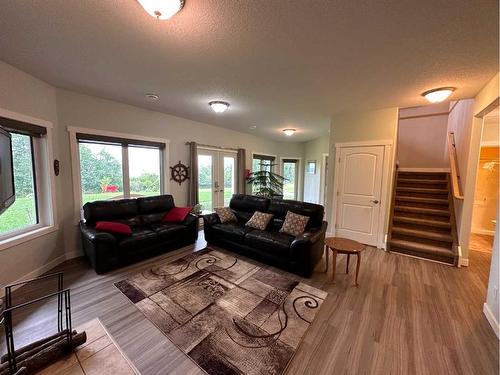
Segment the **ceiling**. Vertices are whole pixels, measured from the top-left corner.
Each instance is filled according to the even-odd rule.
[[[135,0],[43,0],[0,0],[0,59],[56,86],[278,140],[295,141],[310,140],[327,132],[332,114],[394,106],[408,107],[426,104],[420,93],[436,86],[457,86],[452,99],[471,97],[498,71],[498,0],[422,0],[416,1],[374,0],[187,0],[184,9],[170,20],[158,21],[148,15]],[[219,116],[212,112],[206,103],[217,98],[231,102],[231,110]],[[285,137],[280,130],[289,127],[298,128],[295,137]],[[150,91],[161,96],[158,102],[148,101],[144,95]]]

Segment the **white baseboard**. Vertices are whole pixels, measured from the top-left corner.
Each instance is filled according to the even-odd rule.
[[[463,266],[468,267],[469,265],[469,259],[467,258],[460,258],[459,262],[459,266]]]
[[[493,236],[495,235],[495,231],[491,230],[484,229],[480,228],[473,228],[472,227],[471,232],[475,234],[489,235]]]
[[[499,340],[500,340],[500,328],[499,323],[487,304],[485,302],[483,305],[483,312],[488,321],[496,335]]]
[[[66,257],[65,259],[67,260],[76,258],[84,256],[84,253],[82,251],[78,250],[74,251],[68,252],[65,253]]]
[[[403,172],[420,172],[439,173],[450,173],[450,168],[412,168],[404,167],[400,167],[399,166],[398,171]]]

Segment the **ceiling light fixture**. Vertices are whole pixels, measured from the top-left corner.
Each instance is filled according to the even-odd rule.
[[[286,136],[290,136],[294,135],[294,134],[296,131],[296,129],[290,128],[286,129],[283,130],[283,131]]]
[[[209,105],[215,113],[222,113],[226,111],[229,107],[231,105],[227,102],[221,101],[213,101],[209,102]]]
[[[441,87],[443,88],[438,88],[426,91],[427,92],[422,93],[422,97],[423,96],[431,103],[437,103],[441,102],[445,100],[452,94],[455,89],[454,87]]]
[[[248,127],[248,129],[253,130],[254,130],[258,127],[256,125],[252,125]]]
[[[183,7],[185,2],[184,0],[138,0],[139,4],[143,7],[145,11],[153,17],[161,20],[165,20],[170,18],[180,11]]]
[[[150,100],[155,101],[159,99],[159,96],[157,94],[151,93],[147,93],[145,96]]]

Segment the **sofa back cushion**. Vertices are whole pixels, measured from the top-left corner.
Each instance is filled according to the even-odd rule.
[[[138,205],[139,214],[141,215],[142,223],[147,225],[148,224],[161,221],[167,212],[171,210],[175,206],[174,201],[172,195],[159,195],[161,196],[156,196],[140,198],[137,199]]]
[[[320,205],[316,204],[290,200],[271,199],[268,212],[274,214],[273,227],[274,229],[279,230],[282,226],[285,218],[288,211],[304,216],[310,217],[305,230],[321,228],[324,214],[324,207]]]
[[[140,224],[140,219],[138,215],[138,205],[136,199],[119,199],[121,200],[98,201],[86,203],[83,207],[85,221],[90,225],[94,225],[98,221],[109,221],[120,222],[132,226]]]
[[[235,213],[239,221],[246,222],[250,219],[255,211],[266,212],[268,211],[269,205],[270,200],[267,198],[248,195],[240,194],[234,194],[230,202],[230,208],[235,211]]]

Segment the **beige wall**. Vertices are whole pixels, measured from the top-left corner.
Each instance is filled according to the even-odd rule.
[[[0,251],[0,286],[30,274],[35,276],[38,272],[63,260],[81,254],[79,233],[75,217],[68,127],[81,127],[170,139],[170,152],[169,156],[171,164],[179,160],[188,163],[188,149],[184,142],[191,141],[225,147],[241,147],[247,150],[247,168],[251,167],[250,159],[253,152],[304,159],[304,143],[294,143],[276,142],[255,136],[185,119],[69,91],[55,88],[11,66],[0,61],[0,108],[49,121],[54,124],[54,157],[61,161],[61,173],[56,179],[56,196],[59,230],[23,244]],[[187,184],[180,185],[167,183],[177,205],[184,205],[187,200]]]
[[[51,86],[0,61],[0,108],[36,118],[52,122],[54,127],[54,157],[61,160],[61,150],[59,146],[59,126],[56,107],[56,90]],[[3,285],[25,275],[31,274],[47,264],[55,264],[64,259],[63,242],[63,236],[61,231],[57,231],[8,249],[0,250],[0,287],[2,287],[0,294],[3,294]],[[63,166],[60,176],[56,178],[56,195],[61,194],[64,181],[70,181],[71,176]],[[56,212],[58,219],[57,224],[61,225],[64,215],[64,208],[59,200]]]
[[[333,116],[331,121],[329,149],[330,159],[328,175],[327,210],[327,219],[331,224],[332,216],[332,202],[335,197],[333,197],[333,186],[335,175],[335,163],[333,162],[335,153],[335,143],[358,142],[381,140],[390,140],[394,143],[391,149],[390,163],[391,169],[394,165],[394,147],[396,143],[398,122],[398,110],[396,107],[371,111],[343,114]],[[390,204],[387,204],[384,226],[387,233],[389,217]],[[387,203],[390,202],[390,197],[392,193],[392,178],[388,186],[388,193],[385,198]]]
[[[324,176],[321,175],[323,171],[323,154],[328,154],[329,142],[329,135],[324,136],[305,143],[303,171],[304,171],[304,201],[314,203],[321,203],[321,185],[324,180]],[[316,160],[316,174],[305,174],[305,163],[311,160]]]
[[[481,140],[482,143],[494,144],[498,145],[500,136],[499,120],[498,116],[493,118],[485,118],[484,122],[482,135]]]
[[[449,168],[448,158],[446,152],[446,141],[448,118],[448,104],[442,104],[402,109],[399,112],[397,159],[400,168],[411,168],[444,169]],[[426,116],[424,117],[413,117],[415,116]]]

